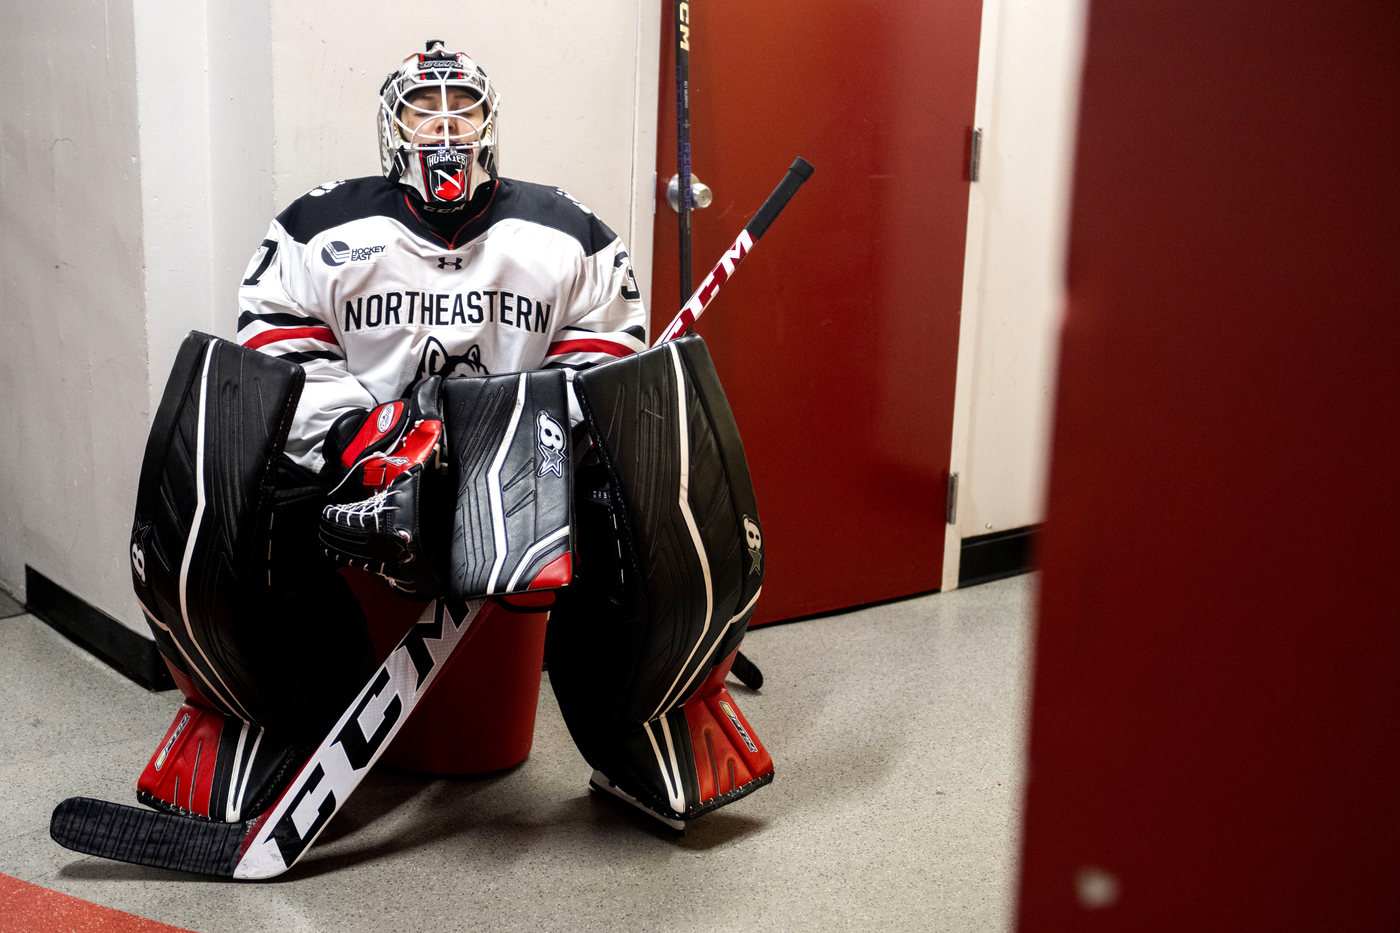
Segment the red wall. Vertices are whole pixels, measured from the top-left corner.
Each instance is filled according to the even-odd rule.
[[[1218,0],[1091,0],[1072,213],[1068,315],[1063,336],[1035,664],[1029,786],[1019,910],[1021,930],[1368,930],[1400,927],[1400,554],[1400,81],[1400,6],[1378,2],[1241,3]],[[1076,875],[1090,867],[1117,880],[1116,901],[1090,910],[1076,896]]]

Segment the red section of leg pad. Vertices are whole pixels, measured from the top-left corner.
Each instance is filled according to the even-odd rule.
[[[690,732],[702,802],[741,786],[758,777],[773,771],[773,762],[721,680],[716,689],[710,689],[713,677],[698,694],[685,704],[684,709]]]
[[[722,687],[741,648],[737,647],[731,653],[712,669],[696,695],[701,696],[707,695]]]
[[[171,674],[177,687],[191,704],[203,708],[217,711],[216,705],[205,696],[193,679],[177,668],[162,652],[161,656]]]
[[[170,728],[162,739],[138,781],[137,788],[186,810],[205,816],[209,816],[209,803],[220,737],[225,720],[222,714],[186,703],[180,707]]]
[[[529,584],[528,589],[550,588],[567,586],[571,581],[572,574],[571,561],[571,554],[567,552],[546,565]]]
[[[691,738],[701,803],[746,783],[752,779],[752,774],[745,761],[738,754],[729,736],[701,699],[695,698],[684,707]]]

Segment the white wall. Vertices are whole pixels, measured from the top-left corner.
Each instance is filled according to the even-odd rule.
[[[644,297],[649,295],[651,239],[651,172],[654,164],[661,0],[641,0],[579,5],[536,0],[505,5],[484,0],[426,0],[391,16],[378,0],[276,0],[272,6],[273,94],[275,105],[274,201],[279,209],[306,191],[327,181],[379,173],[375,122],[382,79],[408,54],[422,51],[426,39],[442,39],[451,51],[467,51],[493,80],[501,95],[501,171],[506,176],[563,187],[622,235],[629,248]],[[634,165],[641,165],[645,179],[634,178]]]
[[[0,404],[4,454],[0,464],[0,586],[22,597],[25,563],[135,624],[125,553],[148,416],[146,342],[143,293],[141,199],[131,4],[83,0],[49,2],[6,4],[0,29],[0,217]]]
[[[236,330],[235,292],[250,257],[263,236],[272,210],[272,88],[268,0],[134,0],[148,332],[150,351],[149,386],[151,412],[156,409],[179,344],[191,329],[231,338]]]
[[[1,73],[7,93],[0,103],[0,316],[0,382],[6,443],[0,464],[0,586],[21,598],[26,562],[138,632],[147,631],[131,592],[126,552],[138,472],[149,424],[180,341],[191,328],[231,338],[236,326],[236,285],[274,213],[301,192],[331,179],[378,172],[373,119],[383,75],[430,37],[471,50],[503,90],[505,174],[565,187],[629,241],[643,295],[649,294],[660,0],[626,0],[605,5],[511,4],[424,2],[405,10],[357,0],[336,3],[253,0],[59,0],[6,6],[0,24]]]
[[[1086,0],[985,0],[975,121],[983,130],[980,182],[971,186],[951,470],[961,475],[957,525],[949,526],[945,542],[944,589],[956,587],[960,539],[1042,522],[1055,362],[1063,297],[1069,197]]]

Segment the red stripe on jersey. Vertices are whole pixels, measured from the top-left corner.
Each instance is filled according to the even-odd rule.
[[[615,357],[623,357],[636,353],[631,347],[610,341],[595,339],[585,339],[583,340],[567,340],[554,343],[549,346],[546,353],[546,357],[572,352],[592,352],[609,354]]]
[[[319,340],[339,346],[334,334],[329,327],[284,328],[269,329],[250,338],[242,344],[245,348],[256,349],[265,345],[279,341],[306,338]]]

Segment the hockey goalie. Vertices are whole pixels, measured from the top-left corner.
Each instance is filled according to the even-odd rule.
[[[193,332],[180,349],[145,449],[131,543],[132,581],[156,640],[186,698],[138,782],[137,797],[149,810],[75,797],[58,805],[50,829],[57,842],[80,851],[142,864],[246,878],[272,877],[293,865],[408,720],[455,650],[469,654],[485,621],[513,611],[550,611],[545,649],[550,681],[571,734],[593,771],[591,785],[677,828],[772,781],[773,761],[724,685],[763,584],[762,529],[738,432],[703,341],[692,335],[647,349],[647,318],[623,243],[603,222],[562,190],[500,177],[498,91],[471,58],[433,41],[390,74],[382,87],[377,127],[383,175],[324,184],[297,199],[274,220],[241,281],[236,344]],[[427,606],[388,658],[377,658],[361,603],[347,581],[345,567],[382,576],[401,598]],[[474,741],[473,709],[435,724],[460,744]]]

